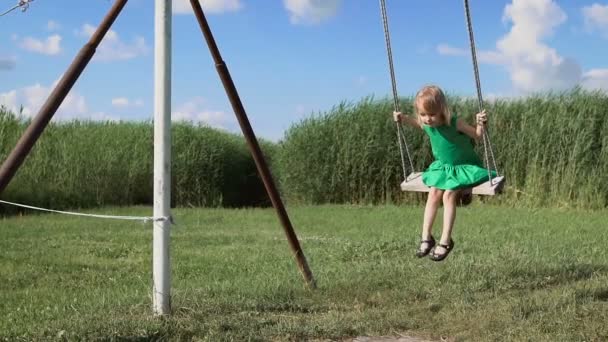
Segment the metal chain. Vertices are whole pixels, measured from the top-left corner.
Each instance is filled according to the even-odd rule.
[[[396,81],[393,63],[392,53],[390,41],[390,36],[386,11],[385,0],[380,0],[381,13],[382,17],[385,36],[386,46],[391,80],[393,96],[394,108],[395,111],[399,111],[399,98],[398,98]],[[404,180],[407,180],[407,175],[402,143],[405,147],[405,150],[407,155],[411,171],[413,172],[414,170],[413,164],[406,138],[402,131],[401,123],[397,122],[397,137],[401,158]]]
[[[483,111],[483,100],[478,66],[475,46],[473,29],[468,0],[464,0],[464,6],[467,25],[474,72],[478,101],[479,112]],[[486,126],[484,130],[483,138],[484,148],[485,162],[488,173],[489,181],[492,182],[491,169],[492,168],[498,172],[493,150],[488,131]],[[490,159],[490,155],[492,160],[492,165],[490,165]]]

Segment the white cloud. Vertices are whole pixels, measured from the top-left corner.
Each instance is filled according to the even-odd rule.
[[[608,5],[603,5],[595,3],[594,5],[583,7],[582,10],[585,24],[585,28],[590,31],[594,31],[596,30],[602,33],[608,37]]]
[[[118,97],[112,99],[111,102],[114,107],[124,108],[133,107],[141,107],[145,104],[144,103],[142,99],[139,99],[131,100],[125,97]]]
[[[517,91],[527,92],[550,89],[565,89],[576,85],[580,82],[582,74],[580,66],[573,60],[560,56],[556,50],[543,43],[542,40],[552,35],[556,27],[562,24],[567,17],[560,7],[552,0],[513,0],[513,2],[505,7],[503,20],[512,24],[510,32],[497,42],[497,51],[507,59],[507,68],[510,73],[512,82]]]
[[[335,15],[342,0],[283,0],[284,5],[289,13],[291,23],[296,24],[317,24]]]
[[[442,55],[453,56],[465,56],[467,55],[467,51],[465,49],[453,47],[448,45],[449,44],[439,44],[437,47],[437,52]]]
[[[555,49],[547,45],[544,40],[553,35],[556,28],[566,21],[567,17],[563,10],[552,0],[513,0],[504,8],[503,21],[511,24],[510,31],[496,42],[496,51],[483,51],[478,53],[478,59],[482,62],[504,66],[508,70],[515,93],[525,94],[531,92],[547,90],[561,90],[570,88],[580,84],[586,87],[602,81],[597,72],[583,75],[581,67],[575,60],[561,56]],[[453,48],[445,44],[438,46],[438,53],[446,55],[459,56],[464,55],[464,49]]]
[[[150,49],[146,44],[145,39],[140,36],[136,36],[130,44],[123,42],[116,31],[112,30],[109,30],[104,37],[98,48],[94,56],[94,60],[105,61],[126,60],[135,58],[139,56],[146,55]],[[89,38],[92,36],[96,29],[95,27],[89,24],[85,24],[77,34],[84,37]]]
[[[55,21],[51,20],[50,19],[47,23],[47,27],[46,27],[48,31],[56,31],[60,29],[61,27],[59,23]]]
[[[36,115],[48,97],[50,93],[57,83],[56,81],[53,86],[49,87],[44,86],[39,83],[19,89],[11,90],[5,93],[0,93],[0,105],[3,105],[12,112],[17,113],[22,107],[22,114],[26,117],[32,117]],[[54,116],[54,120],[64,120],[76,118],[92,118],[92,114],[89,114],[85,98],[76,92],[71,91],[66,97]]]
[[[36,115],[57,83],[56,81],[51,87],[46,87],[37,83],[37,84],[19,89],[11,90],[5,93],[0,93],[0,105],[17,114],[21,111],[21,114],[26,117],[32,117]],[[87,120],[119,121],[118,117],[102,112],[90,112],[84,97],[76,92],[70,91],[53,117],[53,121],[70,120],[76,119]]]
[[[19,46],[24,49],[28,51],[49,55],[56,55],[60,53],[62,49],[60,45],[62,38],[60,35],[55,34],[46,38],[46,40],[40,40],[30,37],[26,37],[20,42]]]
[[[86,119],[88,120],[99,121],[112,121],[117,122],[121,119],[113,115],[105,113],[106,112],[94,112],[89,115]]]
[[[215,128],[228,129],[228,126],[234,127],[235,123],[235,119],[230,115],[225,112],[205,109],[205,100],[199,97],[196,97],[178,106],[172,110],[172,121],[187,121],[204,123]]]
[[[513,57],[518,58],[522,57],[534,63],[539,63],[546,62],[547,58],[552,59],[556,57],[554,51],[540,41],[544,38],[552,35],[555,28],[561,24],[566,20],[566,16],[559,6],[551,0],[513,0],[513,3],[506,6],[503,15],[503,21],[513,23],[509,33],[496,43],[500,52]]]
[[[0,106],[3,106],[10,110],[14,112],[18,112],[17,103],[17,92],[16,90],[12,90],[5,93],[0,93]]]
[[[244,7],[241,0],[199,0],[199,2],[204,11],[210,13],[222,13],[232,11],[237,11]],[[174,14],[193,14],[192,7],[189,0],[173,0],[172,4],[172,10]]]
[[[116,107],[128,107],[129,105],[129,101],[127,98],[123,97],[118,97],[120,98],[113,98],[111,101],[112,105]]]
[[[0,56],[0,70],[11,70],[15,68],[16,66],[16,58],[14,57],[8,57]]]
[[[608,69],[591,69],[583,74],[582,83],[581,83],[583,87],[588,89],[595,90],[601,90],[608,91]]]
[[[498,65],[505,65],[509,63],[509,61],[507,57],[503,54],[496,51],[476,51],[478,60],[483,63],[493,64]]]
[[[505,64],[508,62],[503,55],[495,51],[476,51],[478,61],[490,64]],[[461,48],[453,47],[447,44],[439,44],[436,49],[438,53],[442,55],[453,56],[470,56],[471,53],[469,49],[465,49]]]

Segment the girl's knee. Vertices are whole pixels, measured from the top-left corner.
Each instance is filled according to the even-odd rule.
[[[436,188],[431,188],[429,192],[429,200],[435,202],[441,202],[444,191]]]
[[[443,200],[444,202],[449,201],[455,201],[458,195],[458,190],[446,190],[443,194]]]

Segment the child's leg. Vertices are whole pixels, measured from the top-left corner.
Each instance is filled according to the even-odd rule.
[[[456,204],[458,197],[458,190],[446,190],[443,194],[443,204],[444,208],[443,221],[443,227],[441,239],[439,244],[449,245],[454,224],[456,215]],[[445,252],[445,248],[439,246],[435,248],[438,248],[437,253],[441,254]]]
[[[429,192],[425,209],[423,223],[422,233],[422,237],[420,245],[418,250],[415,255],[420,258],[426,256],[430,252],[435,245],[435,240],[432,238],[431,231],[438,207],[441,202],[443,191],[435,188],[431,188]]]
[[[430,240],[431,236],[432,228],[437,211],[438,208],[441,203],[442,198],[444,191],[436,188],[430,188],[425,208],[424,215],[422,231],[422,240]]]

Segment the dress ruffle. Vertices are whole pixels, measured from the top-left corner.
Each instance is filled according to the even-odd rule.
[[[444,163],[439,160],[435,160],[424,172],[422,176],[423,183],[427,186],[445,190],[454,190],[476,186],[488,180],[488,170],[479,166],[470,164],[454,165]],[[492,177],[496,177],[496,172],[492,170],[491,173]]]

